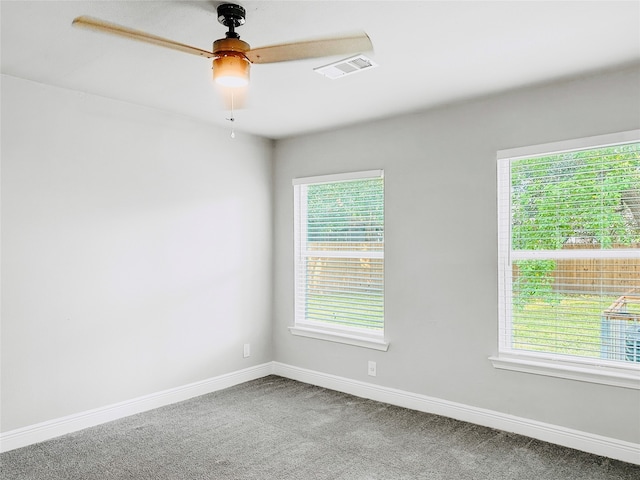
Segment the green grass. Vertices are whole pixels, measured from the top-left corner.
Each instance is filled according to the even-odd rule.
[[[565,295],[556,297],[553,301],[531,301],[521,309],[515,308],[513,314],[513,348],[520,350],[546,352],[595,358],[599,358],[601,351],[601,321],[603,313],[617,298],[616,296],[603,299],[599,296],[581,295]],[[307,300],[307,319],[338,325],[348,324],[380,331],[384,314],[384,306],[382,300],[369,294],[363,294],[357,299],[346,299],[336,295],[308,295]],[[628,312],[640,315],[640,303],[629,303]],[[356,307],[363,306],[364,311]]]
[[[384,307],[383,300],[379,297],[365,293],[359,295],[351,293],[349,298],[345,298],[339,295],[308,295],[306,307],[308,319],[338,325],[346,325],[377,330],[383,329]]]
[[[578,295],[563,295],[550,302],[539,300],[530,302],[520,309],[514,309],[513,316],[513,348],[531,351],[540,351],[587,357],[599,357],[601,350],[601,336],[600,332],[603,313],[618,297],[613,297],[603,300],[600,296]],[[629,304],[629,312],[640,313],[640,304]]]

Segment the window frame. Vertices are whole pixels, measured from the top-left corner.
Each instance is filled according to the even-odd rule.
[[[363,171],[296,178],[292,182],[294,193],[294,314],[293,325],[288,328],[293,335],[340,343],[382,351],[387,351],[390,343],[385,340],[385,320],[383,316],[383,327],[380,332],[370,331],[364,328],[325,324],[326,323],[310,320],[300,320],[296,314],[297,300],[302,298],[298,278],[299,264],[303,257],[300,246],[303,242],[300,237],[305,232],[306,218],[306,205],[301,200],[301,187],[307,185],[363,180],[378,178],[384,179],[384,171],[380,169]],[[376,253],[371,258],[381,258],[384,265],[384,245],[381,253]]]
[[[512,331],[511,292],[512,285],[511,270],[512,251],[511,240],[511,161],[524,158],[557,154],[569,151],[593,148],[598,148],[640,141],[640,129],[628,131],[497,151],[497,202],[498,224],[498,300],[499,306],[498,353],[489,358],[495,368],[501,369],[635,389],[640,389],[640,365],[626,365],[595,358],[582,358],[544,352],[534,352],[513,349],[508,343]],[[639,254],[636,249],[622,250],[612,253],[605,251],[596,254],[603,257],[629,254],[634,256]],[[526,258],[536,258],[535,250],[526,253]],[[557,257],[564,256],[561,251]]]

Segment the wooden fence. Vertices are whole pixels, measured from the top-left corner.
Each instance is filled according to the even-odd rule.
[[[565,293],[601,293],[619,295],[635,290],[640,290],[640,244],[623,247],[638,249],[638,254],[635,258],[611,259],[578,258],[568,259],[560,259],[556,261],[556,267],[553,273],[555,291]],[[563,250],[578,250],[597,249],[598,245],[566,245]],[[518,267],[514,264],[513,276],[518,274]]]
[[[617,296],[636,289],[640,292],[640,243],[630,247],[638,250],[638,254],[635,258],[615,259],[599,259],[585,258],[557,260],[555,269],[553,273],[555,290],[564,293],[601,293],[612,294]],[[322,252],[328,250],[355,250],[364,252],[381,248],[383,244],[375,242],[351,244],[339,242],[315,242],[308,245],[309,249],[318,252],[317,257],[308,258],[308,281],[319,288],[334,286],[343,286],[347,284],[359,284],[364,287],[382,282],[382,259],[367,259],[365,254],[362,258],[350,259],[326,259]],[[564,250],[597,249],[597,245],[566,245]],[[514,263],[514,275],[517,275],[517,268]],[[354,282],[354,276],[359,278]],[[323,279],[320,285],[319,278]]]
[[[613,259],[562,259],[557,261],[554,277],[556,290],[571,293],[579,292],[590,293],[604,292],[617,294],[631,291],[640,287],[640,243],[630,247],[628,246],[623,248],[639,248],[637,258]],[[598,245],[566,245],[563,250],[574,250],[597,249]]]
[[[307,280],[309,288],[316,293],[324,293],[338,289],[342,290],[346,289],[359,293],[365,293],[370,289],[377,290],[383,283],[383,259],[375,258],[367,258],[366,252],[382,249],[382,242],[361,243],[331,242],[310,242],[308,246],[309,250],[317,252],[317,256],[307,257]],[[363,256],[356,258],[328,258],[322,254],[326,251],[344,251],[346,250],[362,252]]]

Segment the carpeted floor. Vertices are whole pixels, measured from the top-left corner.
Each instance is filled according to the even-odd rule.
[[[114,479],[151,480],[220,480],[224,479],[299,480],[313,479],[334,480],[396,479],[463,480],[640,480],[640,466],[596,456],[501,431],[359,398],[274,376],[270,376],[231,388],[5,453],[0,456],[0,479],[41,480],[109,480]]]

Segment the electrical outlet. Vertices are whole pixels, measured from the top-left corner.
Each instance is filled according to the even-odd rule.
[[[368,361],[368,375],[371,376],[376,376],[377,372],[376,362],[374,361]]]
[[[248,344],[244,344],[243,353],[243,357],[245,358],[250,357],[250,344],[246,343]]]

